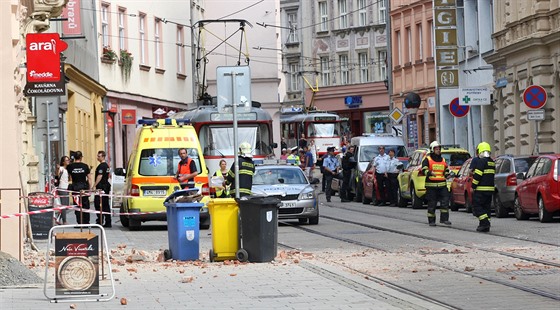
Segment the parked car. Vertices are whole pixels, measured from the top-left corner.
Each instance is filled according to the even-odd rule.
[[[450,205],[452,211],[457,211],[461,207],[465,207],[467,213],[472,213],[472,177],[469,168],[472,158],[468,158],[465,162],[452,180],[451,185]]]
[[[531,165],[538,156],[524,156],[502,155],[497,157],[496,162],[495,184],[496,190],[494,196],[495,217],[501,218],[506,217],[513,209],[514,203],[515,189],[522,180],[518,180],[518,173],[526,173]]]
[[[380,191],[378,187],[377,180],[375,176],[375,171],[374,162],[372,159],[366,168],[366,171],[362,175],[362,194],[362,203],[365,204],[373,203],[375,206],[379,200],[380,202],[381,196]],[[408,158],[404,157],[400,157],[398,158],[405,168],[408,164]],[[385,197],[387,197],[387,188],[385,188]]]
[[[515,188],[514,207],[514,211],[515,217],[519,220],[526,220],[532,215],[538,214],[540,222],[550,222],[554,216],[560,212],[560,154],[552,154],[550,155],[542,155],[537,158],[530,167],[526,174],[520,173],[518,175],[523,177],[523,181]]]
[[[309,224],[316,225],[319,221],[319,208],[317,188],[316,184],[320,182],[316,177],[309,181],[300,167],[291,165],[262,165],[255,167],[255,173],[253,177],[252,192],[256,195],[264,194],[268,196],[276,197],[281,200],[281,205],[278,211],[278,219],[298,219],[300,223],[305,223],[309,220]]]
[[[428,148],[420,148],[413,152],[413,153],[409,160],[409,165],[398,176],[399,189],[398,198],[398,207],[406,207],[408,202],[411,201],[412,207],[414,209],[422,208],[424,201],[424,197],[426,192],[425,185],[425,177],[421,170],[422,162],[429,153],[430,152]],[[466,160],[471,157],[468,151],[455,145],[443,145],[441,151],[442,156],[448,164],[450,171],[457,173]],[[449,189],[450,189],[452,180],[450,178],[447,183]]]

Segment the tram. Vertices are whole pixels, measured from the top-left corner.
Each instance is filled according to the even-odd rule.
[[[233,121],[233,114],[219,112],[217,107],[213,105],[202,105],[193,109],[176,113],[171,117],[177,119],[189,119],[195,130],[199,139],[210,177],[219,169],[219,163],[222,159],[226,160],[228,169],[230,167],[237,152],[234,152]],[[273,148],[277,146],[273,141],[272,119],[268,112],[259,107],[252,106],[249,112],[237,113],[238,131],[238,143],[247,142],[252,145],[253,153],[253,159],[256,164],[262,163],[263,160],[273,155]]]
[[[337,153],[340,149],[341,143],[340,117],[336,114],[325,112],[313,112],[304,113],[284,113],[280,115],[281,131],[281,135],[285,140],[288,147],[293,147],[298,145],[298,141],[303,134],[308,143],[314,142],[319,157],[327,153],[327,147],[333,146],[337,148]]]

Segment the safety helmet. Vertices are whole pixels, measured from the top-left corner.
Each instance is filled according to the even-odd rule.
[[[478,152],[480,157],[490,157],[491,149],[491,147],[489,143],[485,142],[481,142],[477,147]]]
[[[239,145],[240,154],[245,157],[252,157],[252,150],[251,146],[248,142],[244,142]]]
[[[441,149],[441,144],[437,141],[433,141],[430,145],[430,151],[433,152],[434,152],[434,148],[436,147],[440,147]]]

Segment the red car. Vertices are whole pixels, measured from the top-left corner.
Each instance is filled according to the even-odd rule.
[[[373,165],[375,161],[371,160],[362,176],[362,186],[363,188],[362,203],[365,204],[373,203],[375,206],[380,201],[381,195],[378,189],[377,183],[377,179],[375,177],[375,168]],[[405,168],[408,164],[408,157],[396,157],[400,160]],[[385,190],[385,197],[387,197],[387,187]]]
[[[451,211],[457,211],[460,207],[465,206],[466,212],[471,213],[472,211],[472,177],[469,172],[469,168],[472,158],[468,158],[464,163],[453,179],[450,190],[451,192],[450,199]]]
[[[519,178],[523,177],[523,181],[516,187],[514,201],[514,211],[515,217],[519,220],[527,220],[531,215],[538,214],[540,222],[551,222],[553,215],[560,213],[560,154],[553,154],[549,155],[540,155],[531,166],[525,175],[520,174]]]

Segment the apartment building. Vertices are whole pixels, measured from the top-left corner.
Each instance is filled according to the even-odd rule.
[[[370,133],[392,133],[392,128],[389,113],[389,106],[387,64],[387,37],[386,26],[388,1],[347,0],[297,1],[280,1],[282,22],[283,71],[286,77],[286,96],[283,101],[283,106],[292,107],[313,106],[320,110],[325,110],[338,113],[344,121],[344,134],[348,136]]]

